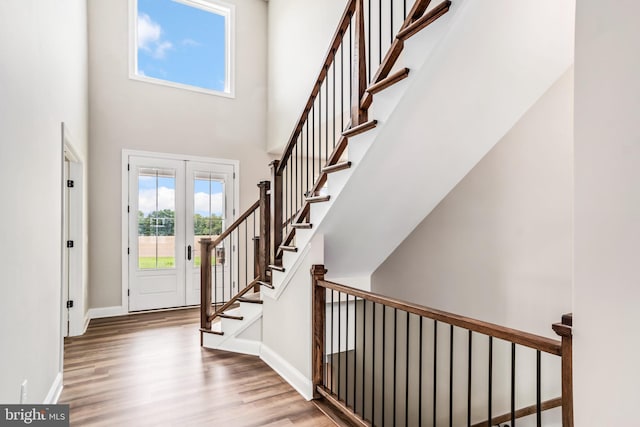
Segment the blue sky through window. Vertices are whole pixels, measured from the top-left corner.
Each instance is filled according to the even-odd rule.
[[[166,209],[175,210],[175,178],[172,176],[155,176],[155,171],[141,173],[138,182],[138,200],[139,210],[146,215],[152,212]],[[194,213],[207,217],[213,214],[223,216],[224,202],[224,182],[213,179],[194,179]]]
[[[225,17],[219,14],[207,11],[172,0],[138,0],[137,21],[137,74],[140,75],[221,92],[226,90],[226,63]]]

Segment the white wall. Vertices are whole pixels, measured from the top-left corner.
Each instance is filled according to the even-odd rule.
[[[269,178],[268,158],[265,148],[266,122],[266,13],[267,3],[262,0],[231,1],[236,7],[236,75],[235,100],[128,79],[128,0],[89,0],[89,15],[91,147],[90,198],[90,271],[90,307],[121,306],[121,154],[123,149],[142,150],[240,160],[240,209],[246,208],[258,198],[257,181]]]
[[[308,98],[329,46],[332,37],[347,4],[347,0],[269,0],[268,15],[268,86],[269,90],[268,105],[267,147],[270,152],[280,152],[286,144]]]
[[[631,1],[608,1],[605,8],[600,0],[577,1],[575,87],[575,206],[574,361],[575,425],[585,427],[611,425],[638,425],[637,405],[640,400],[638,381],[640,374],[639,304],[640,298],[640,122],[637,115],[640,110],[640,28],[637,22],[640,11],[640,3]]]
[[[2,274],[0,287],[0,403],[19,403],[20,385],[24,378],[28,380],[28,402],[39,403],[44,401],[61,368],[61,208],[62,160],[61,123],[65,122],[71,131],[78,151],[87,158],[87,92],[86,5],[84,0],[63,0],[52,2],[29,0],[4,0],[0,4],[0,127],[2,134],[0,145],[2,196],[0,263]]]
[[[553,85],[497,144],[417,227],[372,276],[373,291],[429,306],[555,338],[551,324],[560,320],[562,314],[571,311],[572,190],[572,123],[573,71],[572,67]]]

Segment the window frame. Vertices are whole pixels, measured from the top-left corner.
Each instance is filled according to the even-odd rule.
[[[218,91],[195,86],[147,76],[138,74],[138,36],[137,32],[138,0],[129,0],[129,79],[164,86],[229,98],[235,98],[235,5],[216,0],[171,0],[185,5],[223,16],[225,20],[225,68],[226,78],[224,91]]]

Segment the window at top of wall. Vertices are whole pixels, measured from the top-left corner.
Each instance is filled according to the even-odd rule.
[[[136,79],[191,90],[226,96],[233,96],[232,54],[233,42],[232,38],[233,6],[213,0],[131,0],[132,4],[131,58],[130,77]]]

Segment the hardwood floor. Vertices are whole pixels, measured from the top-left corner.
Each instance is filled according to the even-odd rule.
[[[92,321],[85,336],[65,339],[64,388],[59,402],[70,404],[71,426],[197,426],[215,425],[227,427],[244,426],[335,426],[332,422],[311,403],[306,401],[281,378],[257,357],[201,348],[199,344],[199,309],[189,309],[176,311],[151,313]]]

